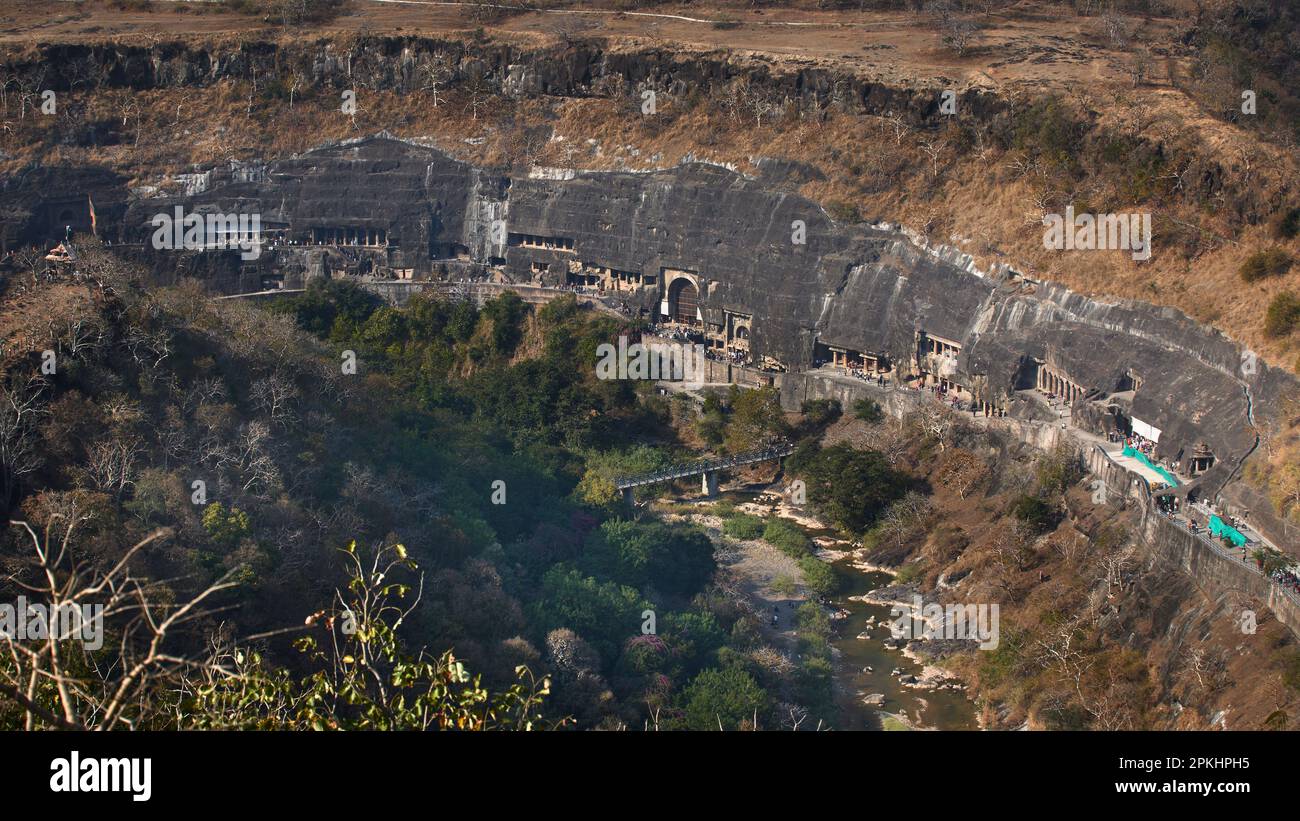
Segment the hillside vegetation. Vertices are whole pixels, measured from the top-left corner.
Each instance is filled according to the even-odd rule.
[[[620,332],[616,320],[592,315],[567,298],[535,313],[510,294],[479,308],[421,296],[395,310],[345,282],[327,282],[270,310],[208,298],[195,283],[141,290],[137,273],[88,244],[76,271],[13,275],[4,296],[5,316],[31,320],[7,331],[0,442],[4,450],[6,505],[15,523],[4,535],[5,576],[35,585],[45,565],[91,591],[120,588],[132,602],[111,610],[101,650],[63,649],[62,673],[72,692],[48,684],[23,695],[32,665],[54,672],[49,654],[0,661],[0,714],[7,725],[351,727],[655,727],[780,726],[796,714],[832,721],[827,676],[793,680],[764,665],[756,618],[713,582],[713,544],[695,528],[584,501],[578,482],[589,470],[626,460],[626,437],[671,432],[663,403],[642,402],[628,382],[595,379],[595,346]],[[94,663],[116,655],[148,661],[137,678],[123,686],[121,666]],[[158,637],[137,619],[143,609],[180,618]],[[131,697],[105,720],[102,706],[121,685]]]

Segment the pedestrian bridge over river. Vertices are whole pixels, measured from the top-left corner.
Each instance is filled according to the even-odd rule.
[[[631,504],[634,488],[694,476],[702,476],[702,492],[707,496],[711,497],[717,494],[719,472],[761,462],[779,460],[794,452],[794,444],[784,442],[760,449],[736,455],[700,461],[695,463],[674,466],[643,474],[617,478],[615,482],[616,487],[623,495],[625,502]]]

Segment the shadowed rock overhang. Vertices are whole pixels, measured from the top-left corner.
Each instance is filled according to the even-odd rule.
[[[524,176],[474,168],[433,148],[381,135],[323,148],[271,164],[257,178],[216,184],[189,197],[136,200],[124,219],[128,234],[145,239],[150,216],[176,206],[259,212],[278,239],[257,263],[266,268],[283,266],[331,229],[369,244],[383,231],[377,266],[418,280],[435,274],[441,261],[457,258],[495,267],[509,281],[564,285],[577,273],[619,277],[629,285],[617,298],[651,318],[664,318],[673,280],[688,277],[702,324],[732,315],[747,318],[747,344],[753,355],[794,371],[811,368],[820,346],[831,346],[902,363],[916,359],[918,338],[933,337],[952,343],[956,352],[948,376],[981,401],[1004,407],[1034,381],[1028,370],[1048,363],[1091,399],[1114,397],[1124,411],[1163,432],[1161,453],[1174,458],[1203,442],[1215,454],[1218,484],[1228,480],[1256,445],[1258,419],[1278,412],[1282,399],[1300,395],[1295,378],[1260,361],[1244,369],[1242,347],[1175,310],[1132,301],[1105,302],[1005,271],[986,276],[969,271],[890,229],[837,223],[814,202],[724,168],[696,163],[650,172],[562,172]]]

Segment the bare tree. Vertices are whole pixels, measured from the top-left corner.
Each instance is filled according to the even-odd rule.
[[[910,491],[900,499],[890,504],[881,515],[877,526],[884,540],[891,542],[896,549],[902,549],[919,531],[924,529],[931,519],[933,512],[932,503],[923,495],[914,491]]]
[[[926,395],[917,408],[909,416],[912,422],[921,433],[933,439],[939,446],[941,452],[945,451],[952,441],[955,427],[957,423],[956,415],[945,406],[942,401],[930,395]]]
[[[480,111],[486,107],[492,98],[494,90],[490,82],[481,74],[477,74],[465,82],[464,87],[466,98],[465,110],[470,112],[473,120],[477,121]]]
[[[16,82],[20,108],[20,120],[25,119],[27,107],[35,107],[35,100],[41,93],[47,71],[47,67],[43,67],[37,75],[24,75],[17,78]]]
[[[90,517],[74,510],[70,516],[53,515],[40,534],[26,521],[10,521],[28,535],[34,559],[30,580],[22,583],[30,601],[59,616],[42,638],[21,640],[16,635],[0,634],[0,695],[16,703],[26,729],[110,729],[147,725],[155,708],[154,697],[204,666],[204,662],[172,652],[169,641],[183,626],[212,614],[203,605],[218,592],[233,586],[225,576],[187,600],[171,602],[158,585],[133,575],[129,566],[146,547],[167,537],[167,530],[157,530],[124,551],[120,559],[106,570],[98,570],[73,556],[77,528]],[[107,621],[115,622],[118,648],[113,664],[102,664],[86,635],[97,630],[101,638]]]
[[[554,26],[553,31],[559,43],[566,48],[570,48],[575,45],[581,35],[594,27],[594,23],[589,19],[576,15],[566,15]]]
[[[417,69],[419,77],[422,82],[420,88],[431,93],[433,107],[437,108],[439,104],[439,92],[453,77],[453,68],[447,55],[441,52],[437,52],[424,58]]]
[[[138,146],[141,129],[141,117],[142,115],[140,107],[133,99],[128,97],[123,101],[119,111],[122,117],[122,127],[126,128],[131,118],[135,119],[135,134],[133,144]]]
[[[1127,19],[1112,9],[1102,16],[1102,25],[1107,38],[1113,47],[1120,49],[1126,48],[1132,36],[1132,29]]]
[[[950,0],[934,0],[926,5],[926,10],[936,17],[942,43],[956,52],[958,56],[963,56],[970,47],[974,45],[981,32],[981,26],[975,19],[962,13],[958,7]]]
[[[1136,566],[1134,557],[1135,548],[1131,543],[1118,550],[1107,554],[1101,561],[1096,581],[1104,584],[1107,597],[1113,596],[1115,590],[1122,590],[1129,581]]]
[[[21,375],[12,378],[10,382],[0,387],[0,502],[7,507],[15,498],[19,484],[28,475],[36,471],[43,463],[35,422],[45,411],[41,397],[47,383],[39,377]]]
[[[298,92],[307,85],[307,79],[300,69],[295,67],[291,72],[288,84],[290,98],[288,107],[292,110]]]
[[[1135,89],[1140,86],[1147,80],[1152,64],[1152,56],[1150,50],[1145,47],[1138,47],[1132,51],[1129,66],[1129,72]]]
[[[135,482],[137,458],[144,452],[144,443],[137,436],[126,433],[115,433],[98,440],[88,449],[86,473],[98,488],[119,498]]]
[[[925,138],[918,143],[923,152],[929,157],[931,164],[932,179],[937,179],[939,168],[939,158],[943,151],[943,145],[941,141]]]
[[[958,492],[960,498],[965,499],[967,494],[988,476],[988,466],[975,454],[967,450],[954,449],[946,459],[937,474],[938,481]]]
[[[1062,621],[1043,633],[1035,642],[1038,663],[1045,669],[1055,672],[1061,680],[1069,683],[1082,706],[1091,712],[1084,690],[1084,681],[1095,660],[1078,649],[1087,636],[1087,624],[1077,614]]]
[[[273,423],[283,425],[292,423],[296,417],[295,406],[299,393],[297,386],[291,380],[284,377],[277,371],[269,376],[258,380],[251,387],[251,397],[255,407],[269,416]]]
[[[8,105],[10,90],[17,91],[21,88],[19,80],[13,75],[9,73],[5,73],[4,75],[0,75],[0,110],[3,116],[7,117],[9,112]]]
[[[888,127],[892,130],[896,146],[901,145],[901,140],[912,131],[912,127],[906,122],[902,116],[891,111],[887,111],[880,119],[883,127]]]

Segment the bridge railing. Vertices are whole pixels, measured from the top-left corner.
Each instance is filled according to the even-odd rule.
[[[732,456],[706,460],[686,465],[673,466],[649,473],[618,478],[615,482],[617,489],[622,490],[716,471],[729,469],[753,463],[778,459],[793,453],[795,447],[789,443],[783,443],[758,450]]]

